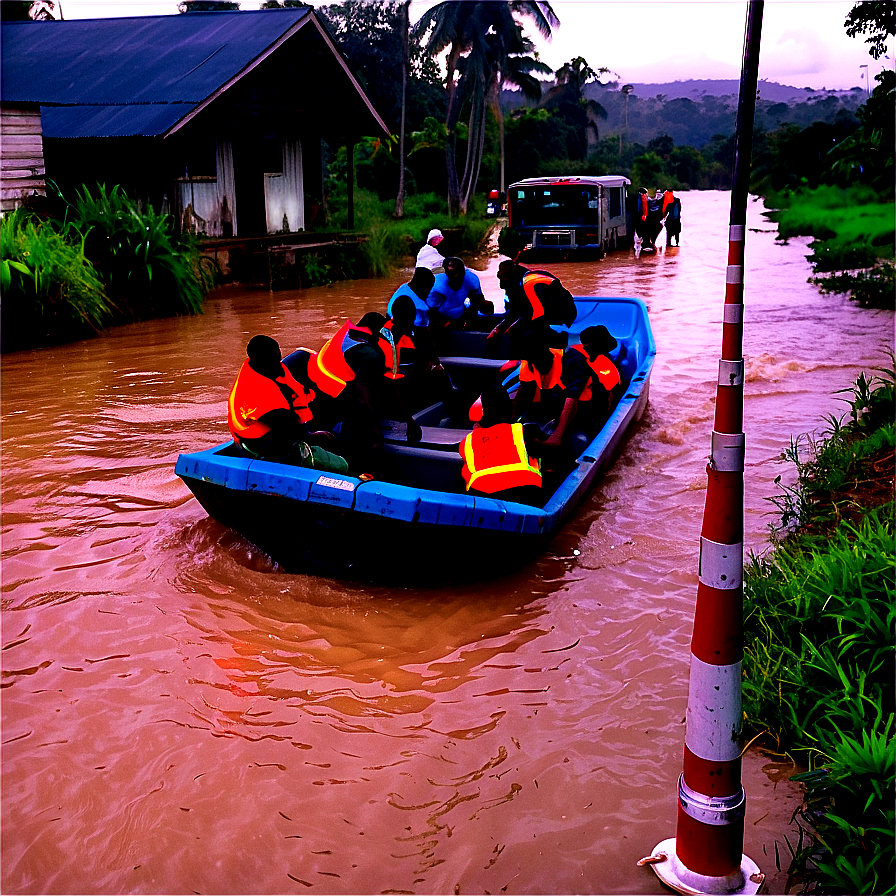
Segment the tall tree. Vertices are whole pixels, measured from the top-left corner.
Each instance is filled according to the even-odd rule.
[[[466,199],[461,189],[462,181],[458,174],[457,143],[457,127],[465,100],[471,101],[471,123],[480,142],[484,137],[481,126],[482,115],[496,70],[496,46],[509,46],[518,31],[515,16],[530,19],[541,34],[548,38],[559,22],[549,3],[544,0],[443,0],[424,13],[416,25],[415,34],[425,38],[427,52],[435,56],[447,50],[446,65],[447,108],[446,113],[446,160],[449,214],[454,215],[465,213],[470,190],[469,185],[476,169],[476,155],[482,156],[471,132],[469,140],[465,168],[467,175]]]
[[[570,153],[571,158],[585,159],[596,147],[599,139],[597,121],[608,117],[605,108],[599,103],[588,98],[585,91],[587,85],[597,80],[601,74],[609,73],[609,69],[602,67],[596,70],[591,67],[583,57],[577,56],[556,70],[556,85],[548,91],[543,104],[548,108],[556,109],[561,115],[571,120],[580,136],[574,153]]]
[[[860,34],[868,34],[865,40],[869,45],[869,52],[876,60],[885,54],[887,38],[896,36],[896,4],[891,0],[863,0],[856,4],[848,14],[845,21],[846,32],[848,36],[855,37]]]

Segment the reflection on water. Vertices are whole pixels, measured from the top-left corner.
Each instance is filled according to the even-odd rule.
[[[511,575],[483,583],[427,589],[385,588],[284,573],[254,547],[208,519],[173,472],[176,456],[226,439],[225,398],[249,337],[267,331],[285,348],[320,345],[344,320],[381,307],[410,270],[383,281],[357,281],[284,294],[226,288],[209,300],[205,316],[123,326],[86,343],[4,356],[2,364],[3,786],[2,888],[8,892],[241,892],[245,893],[516,892],[661,893],[657,878],[634,862],[675,830],[675,782],[680,771],[696,562],[719,348],[727,245],[728,194],[684,195],[688,223],[680,248],[641,258],[622,253],[599,262],[549,265],[576,294],[636,295],[648,301],[658,346],[649,410],[623,455],[545,552]],[[746,544],[763,549],[779,455],[793,434],[819,426],[824,414],[844,411],[832,393],[882,361],[892,338],[893,314],[858,310],[841,297],[820,297],[806,282],[805,240],[780,246],[751,202],[746,268]],[[784,879],[774,866],[797,797],[787,767],[750,752],[743,771],[749,799],[745,848],[781,893]],[[500,301],[494,257],[475,262],[487,298]]]

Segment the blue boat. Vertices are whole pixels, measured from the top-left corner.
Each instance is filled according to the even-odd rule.
[[[446,409],[440,402],[413,415],[424,432],[420,443],[407,444],[401,427],[384,431],[384,472],[374,481],[248,458],[232,440],[204,451],[179,455],[175,470],[212,518],[239,533],[287,570],[377,581],[433,582],[489,577],[535,558],[619,452],[635,424],[645,411],[656,348],[644,302],[633,298],[576,297],[577,319],[570,328],[556,328],[568,333],[570,346],[578,342],[582,329],[603,323],[619,342],[613,355],[621,374],[624,393],[603,428],[584,449],[540,507],[464,493],[458,445],[469,430],[445,417]],[[456,331],[440,359],[469,406],[487,386],[503,381],[502,360],[489,357],[484,338],[495,321],[483,317],[483,332]]]

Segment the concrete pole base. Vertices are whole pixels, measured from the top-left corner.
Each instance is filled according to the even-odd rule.
[[[639,861],[639,865],[649,864],[663,883],[674,891],[691,896],[751,896],[761,891],[765,878],[755,863],[743,854],[739,869],[726,876],[709,876],[700,874],[689,869],[678,858],[675,850],[676,838],[670,838],[658,844],[653,851],[652,855]]]

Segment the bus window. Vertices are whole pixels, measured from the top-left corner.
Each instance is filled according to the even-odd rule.
[[[622,212],[622,187],[612,188],[609,191],[609,218],[615,218],[621,216]]]

